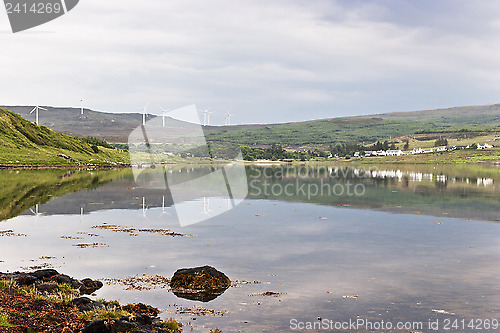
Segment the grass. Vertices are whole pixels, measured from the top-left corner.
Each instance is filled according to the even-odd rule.
[[[129,159],[128,152],[121,150],[102,147],[98,147],[97,151],[92,145],[79,138],[55,132],[46,127],[37,125],[8,110],[0,109],[0,164],[13,166],[20,165],[30,165],[73,166],[80,164],[107,165],[111,165],[115,163],[128,163]],[[68,162],[68,160],[57,155],[63,155],[70,156],[75,162]]]
[[[124,310],[118,307],[113,306],[111,307],[106,307],[101,309],[97,309],[85,312],[80,315],[80,318],[91,321],[101,319],[119,319],[122,317],[128,317],[133,315],[129,312]]]
[[[14,290],[18,288],[16,281],[12,280],[0,280],[0,291],[10,291]]]
[[[11,324],[9,321],[9,315],[6,313],[0,311],[0,326],[9,327],[13,327],[16,325]]]
[[[175,333],[182,332],[182,326],[178,321],[173,318],[169,318],[162,323],[162,328],[166,329],[171,333]]]
[[[0,280],[0,326],[10,327],[9,332],[40,332],[42,326],[44,331],[59,332],[61,327],[67,327],[72,328],[76,331],[84,327],[87,321],[107,319],[120,319],[125,316],[132,319],[139,314],[145,314],[155,318],[160,311],[153,307],[141,303],[122,306],[116,301],[108,302],[100,300],[108,305],[104,308],[80,313],[75,306],[70,305],[71,300],[79,296],[79,291],[73,288],[68,284],[58,284],[59,291],[53,295],[39,294],[34,286],[19,286],[14,280]],[[182,332],[182,324],[171,318],[162,322],[162,326],[172,333]]]

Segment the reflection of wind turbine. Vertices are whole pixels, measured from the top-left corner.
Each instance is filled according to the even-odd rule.
[[[226,121],[226,125],[229,126],[231,125],[231,118],[232,114],[228,113],[227,114]]]
[[[36,118],[36,124],[39,125],[39,111],[40,109],[43,110],[47,111],[47,109],[39,106],[38,105],[36,106],[31,110],[30,114],[34,112],[35,110]]]
[[[143,216],[146,217],[146,211],[147,207],[146,206],[145,197],[143,197],[142,200],[142,208]]]
[[[39,212],[39,204],[37,204],[35,205],[35,209],[34,211],[31,207],[30,210],[35,216],[35,222],[37,221],[39,216],[43,214]]]
[[[146,114],[147,106],[149,105],[145,104],[147,105],[143,108],[142,121],[142,125],[145,126],[146,122]]]
[[[203,213],[206,215],[210,215],[210,197],[203,197]]]
[[[160,215],[161,216],[166,214],[169,215],[165,210],[165,196],[162,196],[162,211]]]

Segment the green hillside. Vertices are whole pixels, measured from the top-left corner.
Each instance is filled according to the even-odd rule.
[[[500,133],[500,104],[457,107],[444,109],[404,112],[398,112],[360,116],[332,118],[311,121],[275,124],[261,124],[226,126],[205,126],[204,129],[210,141],[232,143],[247,146],[269,146],[273,144],[296,147],[324,147],[338,143],[371,143],[397,137],[418,136],[430,139],[443,135],[448,138],[469,138],[480,135]],[[142,115],[138,113],[108,113],[84,109],[84,115],[76,108],[44,106],[48,111],[40,111],[40,124],[58,132],[80,137],[92,136],[116,143],[127,143],[128,135],[142,122]],[[34,106],[12,106],[7,108],[19,114],[27,120],[34,121],[35,115],[29,113]],[[183,125],[167,117],[166,130],[171,135]],[[147,114],[147,120],[154,119],[155,115]],[[365,113],[370,114],[369,107]]]
[[[268,146],[274,144],[299,147],[313,147],[326,146],[337,143],[371,143],[379,140],[382,141],[401,136],[414,136],[439,137],[443,135],[450,137],[465,136],[474,136],[500,132],[500,104],[486,106],[453,108],[438,110],[393,113],[364,116],[337,118],[303,122],[254,126],[234,126],[224,129],[214,128],[208,131],[208,138],[213,141],[229,142],[247,146]]]
[[[8,110],[0,109],[0,165],[67,165],[92,164],[103,165],[117,163],[128,163],[128,153],[117,149],[111,149],[100,146],[93,146],[81,139],[58,133],[46,127],[37,125]],[[65,158],[57,155],[63,155],[69,158]]]
[[[58,107],[44,106],[47,110],[40,111],[39,118],[39,124],[47,127],[57,132],[79,137],[85,137],[90,136],[104,139],[109,142],[116,142],[125,143],[131,131],[141,124],[142,120],[142,115],[138,113],[108,113],[84,109],[84,113],[82,116],[80,108]],[[20,115],[27,120],[35,122],[35,113],[30,113],[34,106],[4,106],[2,107]],[[157,116],[147,114],[147,120],[151,119]]]

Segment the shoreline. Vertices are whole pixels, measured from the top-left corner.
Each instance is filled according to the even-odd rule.
[[[131,164],[119,164],[113,165],[115,164],[97,165],[35,165],[37,164],[32,165],[28,164],[20,165],[12,165],[0,164],[0,170],[12,170],[21,169],[25,170],[48,169],[122,169],[131,167]]]
[[[142,303],[129,303],[125,305],[121,304],[116,301],[99,300],[95,301],[84,295],[95,295],[94,292],[104,286],[102,282],[87,278],[79,280],[52,269],[43,269],[29,272],[0,273],[0,332],[31,332],[46,331],[61,333],[130,332],[137,331],[147,333],[181,333],[183,324],[173,318],[161,320],[159,316],[160,310],[150,305]],[[210,332],[223,332],[216,329]]]

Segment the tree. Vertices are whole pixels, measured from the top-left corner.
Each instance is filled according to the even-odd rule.
[[[405,143],[403,147],[403,150],[409,150],[409,140],[407,139],[404,140]]]
[[[436,140],[434,145],[435,147],[442,146],[447,146],[448,144],[448,143],[447,139],[446,139],[441,138]]]

